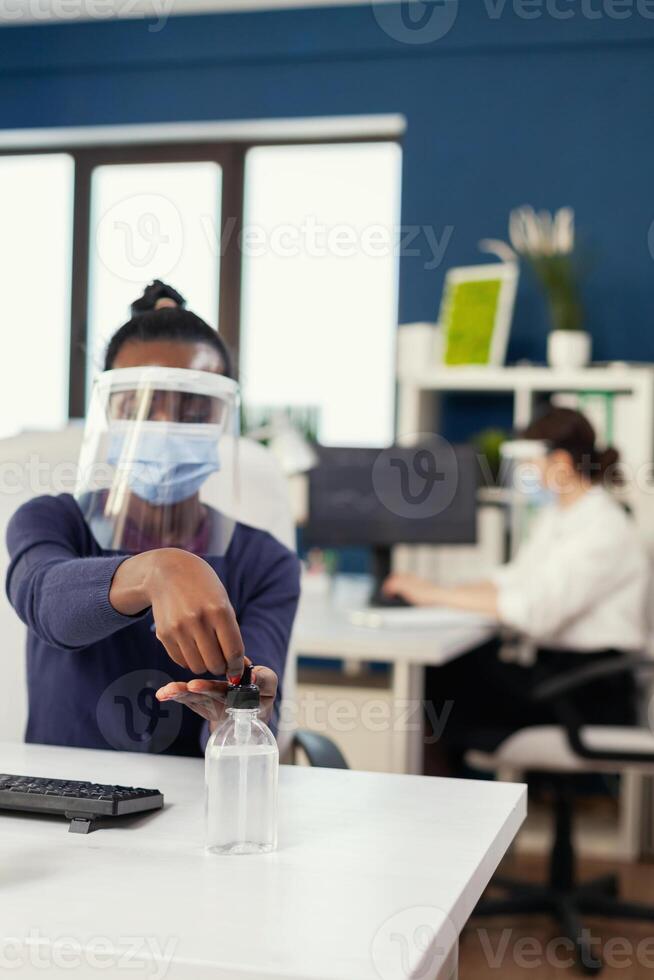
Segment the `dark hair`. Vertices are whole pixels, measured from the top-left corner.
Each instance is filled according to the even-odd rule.
[[[523,434],[523,438],[545,442],[551,451],[562,450],[570,455],[578,472],[595,482],[608,478],[610,482],[620,483],[621,479],[618,467],[619,453],[613,447],[608,447],[602,451],[597,448],[595,431],[591,423],[581,412],[568,408],[557,407],[551,408],[529,425]]]
[[[204,343],[214,348],[220,355],[224,365],[224,372],[228,377],[232,377],[232,360],[227,347],[216,331],[198,316],[185,308],[185,299],[172,287],[159,280],[155,280],[145,288],[143,295],[131,304],[131,319],[118,329],[109,342],[105,355],[104,370],[110,370],[121,347],[131,341],[146,341],[168,340],[186,343]],[[156,304],[161,299],[172,300],[176,305],[156,309]]]
[[[168,299],[173,301],[178,307],[182,308],[186,306],[186,300],[180,293],[171,286],[165,283],[157,279],[145,287],[143,295],[131,303],[131,314],[133,318],[141,314],[155,310],[157,302],[161,299]]]

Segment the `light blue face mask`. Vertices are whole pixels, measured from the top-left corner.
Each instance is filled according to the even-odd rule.
[[[535,470],[530,470],[522,473],[520,488],[521,492],[524,496],[530,505],[538,507],[547,506],[556,503],[557,499],[556,494],[544,485],[540,477]]]
[[[175,504],[196,494],[209,476],[220,469],[218,446],[220,427],[213,424],[195,424],[156,422],[145,422],[136,433],[133,426],[116,425],[110,434],[107,461],[125,476],[130,489],[141,499],[158,506]]]

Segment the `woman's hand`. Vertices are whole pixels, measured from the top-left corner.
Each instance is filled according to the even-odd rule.
[[[174,662],[196,674],[211,673],[219,676],[226,674],[233,681],[240,681],[244,666],[244,646],[235,614],[224,587],[210,565],[200,557],[175,547],[143,552],[124,561],[117,570],[110,591],[110,602],[116,610],[127,615],[134,615],[151,605],[157,636]]]
[[[382,593],[391,596],[400,596],[412,605],[419,606],[430,606],[439,604],[439,588],[432,583],[413,574],[405,573],[397,573],[389,576],[382,585]]]
[[[390,575],[383,584],[382,591],[389,595],[400,595],[414,606],[441,606],[466,612],[477,613],[499,621],[498,600],[498,589],[492,581],[484,581],[458,586],[439,586],[412,574],[398,574]]]
[[[156,691],[156,697],[160,701],[174,700],[186,705],[209,722],[211,732],[223,721],[226,707],[227,682],[198,679],[187,682],[172,682]],[[252,669],[252,683],[256,683],[261,692],[261,717],[267,724],[272,714],[278,683],[277,676],[271,669],[259,666]],[[246,657],[246,663],[250,662]]]

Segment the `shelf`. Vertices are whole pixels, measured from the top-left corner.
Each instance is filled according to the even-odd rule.
[[[427,391],[512,392],[518,390],[550,392],[567,390],[591,392],[632,393],[635,388],[654,383],[654,365],[645,364],[639,365],[617,364],[570,370],[556,370],[538,366],[492,367],[468,366],[456,367],[438,366],[416,374],[401,373],[399,379],[401,384]]]

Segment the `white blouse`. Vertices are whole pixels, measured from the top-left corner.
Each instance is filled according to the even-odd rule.
[[[625,651],[640,651],[645,647],[647,632],[647,605],[650,588],[650,561],[633,522],[618,503],[603,488],[594,488],[569,507],[547,506],[536,520],[529,537],[514,561],[496,570],[493,579],[498,589],[498,608],[501,621],[525,635],[540,646],[583,652],[613,648]]]

